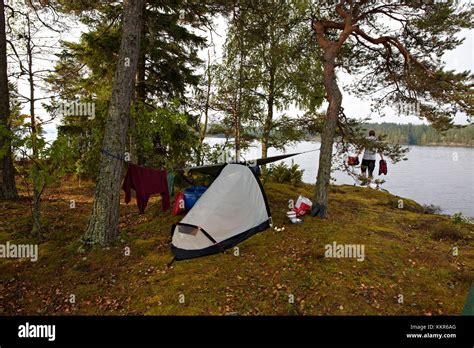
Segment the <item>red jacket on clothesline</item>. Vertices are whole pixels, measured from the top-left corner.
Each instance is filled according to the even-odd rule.
[[[129,164],[125,179],[122,187],[125,192],[125,203],[129,203],[131,199],[131,189],[134,189],[136,193],[137,203],[140,213],[143,213],[147,205],[149,198],[152,194],[160,193],[162,197],[162,210],[165,211],[170,207],[170,199],[168,190],[167,173],[165,170],[159,170],[146,168],[131,164]]]

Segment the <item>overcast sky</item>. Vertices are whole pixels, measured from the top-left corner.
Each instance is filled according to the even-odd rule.
[[[340,73],[338,76],[343,94],[343,106],[347,116],[357,118],[365,118],[370,117],[372,122],[416,123],[414,124],[427,123],[414,116],[398,116],[396,109],[384,108],[384,117],[378,114],[371,114],[370,107],[370,96],[363,100],[349,94],[344,91],[344,85],[351,81],[351,77]],[[464,30],[458,33],[458,36],[465,39],[462,45],[445,55],[443,59],[446,63],[447,68],[459,71],[463,71],[467,70],[474,71],[474,61],[473,57],[474,45],[474,30]],[[222,46],[224,43],[227,24],[223,18],[218,18],[215,22],[217,34],[212,35],[214,46],[210,48],[211,52],[211,60],[220,59],[222,55]],[[70,31],[65,33],[61,33],[59,38],[69,41],[77,41],[85,27],[81,26],[77,26]],[[53,140],[56,136],[56,125],[59,121],[58,119],[55,123],[47,125],[45,128],[47,140]],[[458,124],[467,124],[467,118],[463,115],[458,115],[454,121]],[[296,116],[302,112],[294,108],[284,111],[291,116]],[[27,88],[26,81],[19,83],[20,92],[26,92]],[[200,56],[205,62],[207,59],[207,49],[200,51]],[[41,105],[37,105],[39,115],[45,117],[47,116],[40,106]],[[45,64],[50,68],[52,67],[55,59],[53,55],[50,61]],[[210,42],[210,37],[209,32],[198,31],[200,35],[207,36]],[[28,109],[26,106],[23,111],[28,114]],[[38,95],[45,96],[44,92],[39,92]]]
[[[370,95],[364,100],[357,97],[350,95],[345,91],[344,86],[350,84],[352,80],[351,76],[339,72],[338,76],[341,90],[343,94],[343,106],[347,116],[360,119],[370,117],[372,122],[414,123],[415,124],[428,123],[424,120],[420,120],[417,116],[398,115],[397,109],[388,107],[383,110],[384,116],[372,113],[370,109],[371,104]],[[474,30],[463,30],[458,33],[458,37],[464,38],[464,43],[454,50],[447,53],[443,58],[448,70],[464,71],[467,70],[474,71],[474,59],[473,55],[474,47]],[[225,39],[227,24],[222,17],[215,21],[217,35],[214,33],[212,37],[215,47],[211,49],[211,54],[214,54],[211,60],[222,57],[222,49]],[[467,124],[468,122],[465,115],[458,115],[455,119],[455,124]],[[288,110],[282,111],[292,116],[296,116],[303,112],[293,107]],[[207,50],[203,50],[200,55],[201,59],[207,60]],[[325,110],[327,102],[321,108]],[[206,32],[207,38],[211,37]]]

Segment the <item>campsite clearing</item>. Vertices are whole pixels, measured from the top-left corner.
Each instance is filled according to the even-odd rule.
[[[350,186],[335,186],[331,187],[330,212],[327,221],[305,216],[302,224],[292,225],[286,218],[289,198],[295,200],[299,194],[311,197],[313,185],[294,186],[270,183],[265,184],[274,224],[286,230],[280,232],[270,229],[259,233],[238,245],[238,253],[232,248],[223,253],[190,260],[178,261],[167,267],[172,258],[170,250],[170,231],[172,223],[180,221],[183,217],[161,212],[159,199],[153,197],[144,215],[139,215],[135,204],[125,205],[122,197],[120,228],[122,232],[121,240],[116,246],[105,249],[83,250],[78,241],[86,227],[93,196],[93,183],[83,183],[79,189],[75,180],[63,181],[61,188],[50,189],[43,204],[47,229],[44,242],[40,242],[38,260],[0,259],[0,315],[35,315],[52,314],[93,315],[102,314],[117,315],[134,314],[157,315],[219,315],[228,314],[257,315],[401,315],[405,314],[424,315],[459,314],[463,308],[469,288],[474,280],[474,225],[455,223],[447,216],[424,214],[422,206],[404,198],[403,210],[398,208],[399,198],[383,192]],[[0,201],[0,243],[35,244],[29,236],[29,207],[26,198],[16,202]],[[325,258],[325,246],[331,243],[365,245],[365,258],[361,263],[354,258]],[[453,249],[458,246],[459,256],[453,256]],[[70,208],[70,200],[75,200],[75,209]]]

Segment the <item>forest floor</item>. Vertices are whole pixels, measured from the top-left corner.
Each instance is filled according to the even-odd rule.
[[[85,230],[93,199],[93,182],[85,182],[79,187],[77,181],[70,179],[45,193],[43,205],[45,228],[43,239],[39,244],[39,259],[35,263],[25,259],[0,259],[0,315],[236,315],[440,315],[460,313],[474,277],[474,225],[455,221],[449,217],[424,213],[424,208],[409,199],[403,199],[403,209],[398,208],[399,198],[384,192],[354,186],[335,186],[331,187],[329,219],[305,217],[302,224],[293,225],[285,218],[289,199],[296,200],[299,193],[311,198],[314,187],[310,185],[293,186],[273,183],[265,184],[275,226],[286,228],[282,231],[268,229],[238,245],[238,253],[232,248],[221,254],[175,262],[171,266],[170,237],[171,225],[183,218],[161,210],[160,198],[152,198],[144,215],[139,215],[134,199],[128,207],[121,201],[120,240],[114,247],[83,250],[79,239]],[[30,244],[39,242],[28,236],[31,226],[29,202],[23,190],[22,199],[16,202],[0,201],[0,243]],[[353,258],[325,258],[325,246],[334,242],[365,245],[365,260],[360,262]],[[453,256],[453,247],[458,247],[459,255]],[[70,208],[70,200],[75,200],[75,208]]]

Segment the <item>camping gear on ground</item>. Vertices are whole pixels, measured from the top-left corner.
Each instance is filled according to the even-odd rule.
[[[348,156],[347,161],[348,161],[348,165],[353,166],[357,165],[359,164],[359,160],[358,156]]]
[[[256,165],[254,166],[249,166],[249,167],[254,173],[257,177],[260,177],[261,172],[260,167],[261,166]]]
[[[181,221],[172,227],[172,244],[171,248],[176,260],[188,259],[218,253],[239,243],[257,233],[270,227],[270,211],[263,188],[257,177],[248,166],[241,164],[223,164],[220,173]]]
[[[297,217],[297,213],[296,212],[292,210],[287,212],[287,216],[293,224],[300,223],[303,221]]]
[[[311,200],[305,197],[300,195],[298,198],[294,208],[293,209],[297,216],[301,216],[306,214],[307,212],[311,210],[312,204]]]
[[[203,186],[194,186],[186,189],[185,188],[184,195],[185,208],[187,212],[188,211],[192,208],[197,201],[207,189],[207,187]]]
[[[175,201],[174,199],[172,214],[175,216],[185,211],[185,203],[184,196],[183,192],[178,192],[175,197]]]
[[[162,197],[162,210],[165,211],[170,207],[170,201],[167,178],[167,172],[164,170],[151,169],[138,166],[133,164],[129,164],[125,179],[123,183],[122,187],[125,192],[125,203],[129,203],[131,199],[131,189],[135,189],[136,195],[137,205],[140,213],[143,214],[148,202],[149,198],[152,194],[160,193]]]
[[[386,175],[387,173],[387,164],[385,160],[380,160],[379,163],[379,175],[383,175],[382,174]]]

